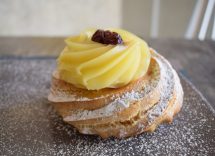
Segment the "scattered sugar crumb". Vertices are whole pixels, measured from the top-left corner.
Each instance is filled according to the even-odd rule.
[[[109,155],[115,156],[122,155],[208,155],[215,155],[215,129],[214,114],[209,109],[205,101],[192,89],[190,85],[183,80],[182,82],[184,91],[184,104],[182,110],[177,116],[171,125],[162,125],[153,133],[142,134],[128,139],[116,139],[112,138],[104,140],[97,136],[81,135],[71,126],[63,122],[62,120],[54,111],[47,100],[47,97],[50,85],[50,75],[54,68],[55,59],[15,60],[0,59],[0,108],[0,155],[29,155],[27,156],[39,155]]]

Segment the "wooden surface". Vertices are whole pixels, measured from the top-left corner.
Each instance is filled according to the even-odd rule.
[[[215,42],[210,40],[204,41],[192,40],[190,41],[182,39],[147,39],[149,45],[155,49],[169,60],[175,68],[192,82],[193,82],[197,89],[199,89],[215,109]],[[65,45],[62,37],[53,38],[35,37],[0,37],[0,56],[9,56],[13,55],[20,56],[57,56]]]

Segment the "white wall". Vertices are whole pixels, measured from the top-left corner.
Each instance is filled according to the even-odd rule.
[[[150,37],[152,0],[0,0],[0,35],[9,36],[66,36],[77,33],[88,27],[99,27],[103,28],[110,27],[122,27],[138,35],[145,37]],[[196,0],[160,0],[160,17],[158,37],[171,37],[173,38],[184,37]],[[209,27],[210,27],[209,33],[211,32],[212,26],[212,21]]]
[[[121,27],[121,0],[0,0],[0,35],[16,35],[14,36],[31,35],[44,36],[49,35],[53,36],[58,35],[67,35],[77,33],[82,30],[88,27]]]
[[[197,0],[160,0],[160,12],[159,27],[158,36],[161,37],[183,37],[187,27],[189,21],[192,14],[193,8],[196,1]],[[123,3],[122,24],[124,28],[129,30],[141,36],[146,36],[146,37],[150,36],[151,20],[152,12],[151,7],[152,9],[152,0],[124,0]]]

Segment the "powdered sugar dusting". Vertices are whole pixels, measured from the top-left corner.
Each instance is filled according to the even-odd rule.
[[[174,75],[174,71],[170,64],[162,57],[158,54],[156,53],[153,54],[159,56],[157,59],[157,57],[155,57],[155,58],[159,64],[161,68],[162,77],[161,75],[163,86],[160,99],[158,103],[154,105],[152,109],[150,111],[149,109],[148,119],[149,123],[152,123],[155,119],[156,118],[162,114],[167,107],[170,99],[174,96],[173,95],[175,85],[180,85],[179,81],[175,81],[179,79],[177,79],[177,75]],[[178,95],[180,93],[179,91]]]
[[[161,76],[157,73],[155,73],[152,80],[141,90],[139,91],[134,91],[134,90],[125,93],[119,97],[116,98],[111,102],[107,105],[101,108],[94,110],[74,110],[69,113],[71,114],[65,117],[64,118],[65,121],[75,121],[82,120],[99,118],[104,117],[108,117],[113,115],[127,108],[134,102],[143,98],[151,91],[156,87],[160,87],[160,85],[162,84],[158,83],[162,81],[158,81],[158,77],[160,77]],[[164,76],[165,70],[162,70],[163,74]]]
[[[66,121],[73,121],[82,120],[98,118],[111,116],[118,112],[119,112],[130,106],[131,101],[134,101],[139,99],[140,98],[140,94],[137,92],[132,91],[124,94],[120,97],[116,98],[114,101],[107,105],[101,108],[94,110],[76,110],[69,113],[71,114],[63,119]]]
[[[104,98],[101,96],[97,98],[91,99],[87,97],[77,97],[77,95],[65,92],[65,91],[58,90],[52,91],[51,89],[51,92],[48,97],[51,100],[49,101],[58,102],[65,102],[69,101],[67,102],[76,101],[89,101],[101,98]],[[55,94],[52,93],[55,92]]]
[[[55,112],[49,104],[46,98],[49,90],[50,78],[51,70],[53,72],[55,60],[47,59],[37,60],[0,60],[0,112],[0,148],[1,146],[0,155],[29,155],[27,156],[36,155],[107,155],[159,155],[215,155],[215,115],[209,108],[205,101],[201,99],[200,95],[186,82],[182,79],[184,93],[184,104],[182,110],[171,125],[162,125],[153,133],[147,134],[143,134],[127,139],[115,139],[111,138],[103,140],[99,137],[79,134],[73,127],[63,122],[62,120]]]

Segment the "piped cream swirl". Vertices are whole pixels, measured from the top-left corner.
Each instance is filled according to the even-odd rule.
[[[85,88],[89,90],[99,90],[105,88],[116,88],[121,87],[143,76],[147,72],[151,58],[149,49],[147,44],[142,40],[136,36],[124,30],[120,29],[107,29],[118,33],[122,37],[124,44],[122,45],[108,45],[95,42],[90,39],[96,30],[97,29],[91,29],[82,32],[79,36],[70,37],[65,41],[67,45],[64,49],[60,55],[58,59],[58,70],[60,78],[61,79],[76,86],[80,88]]]

